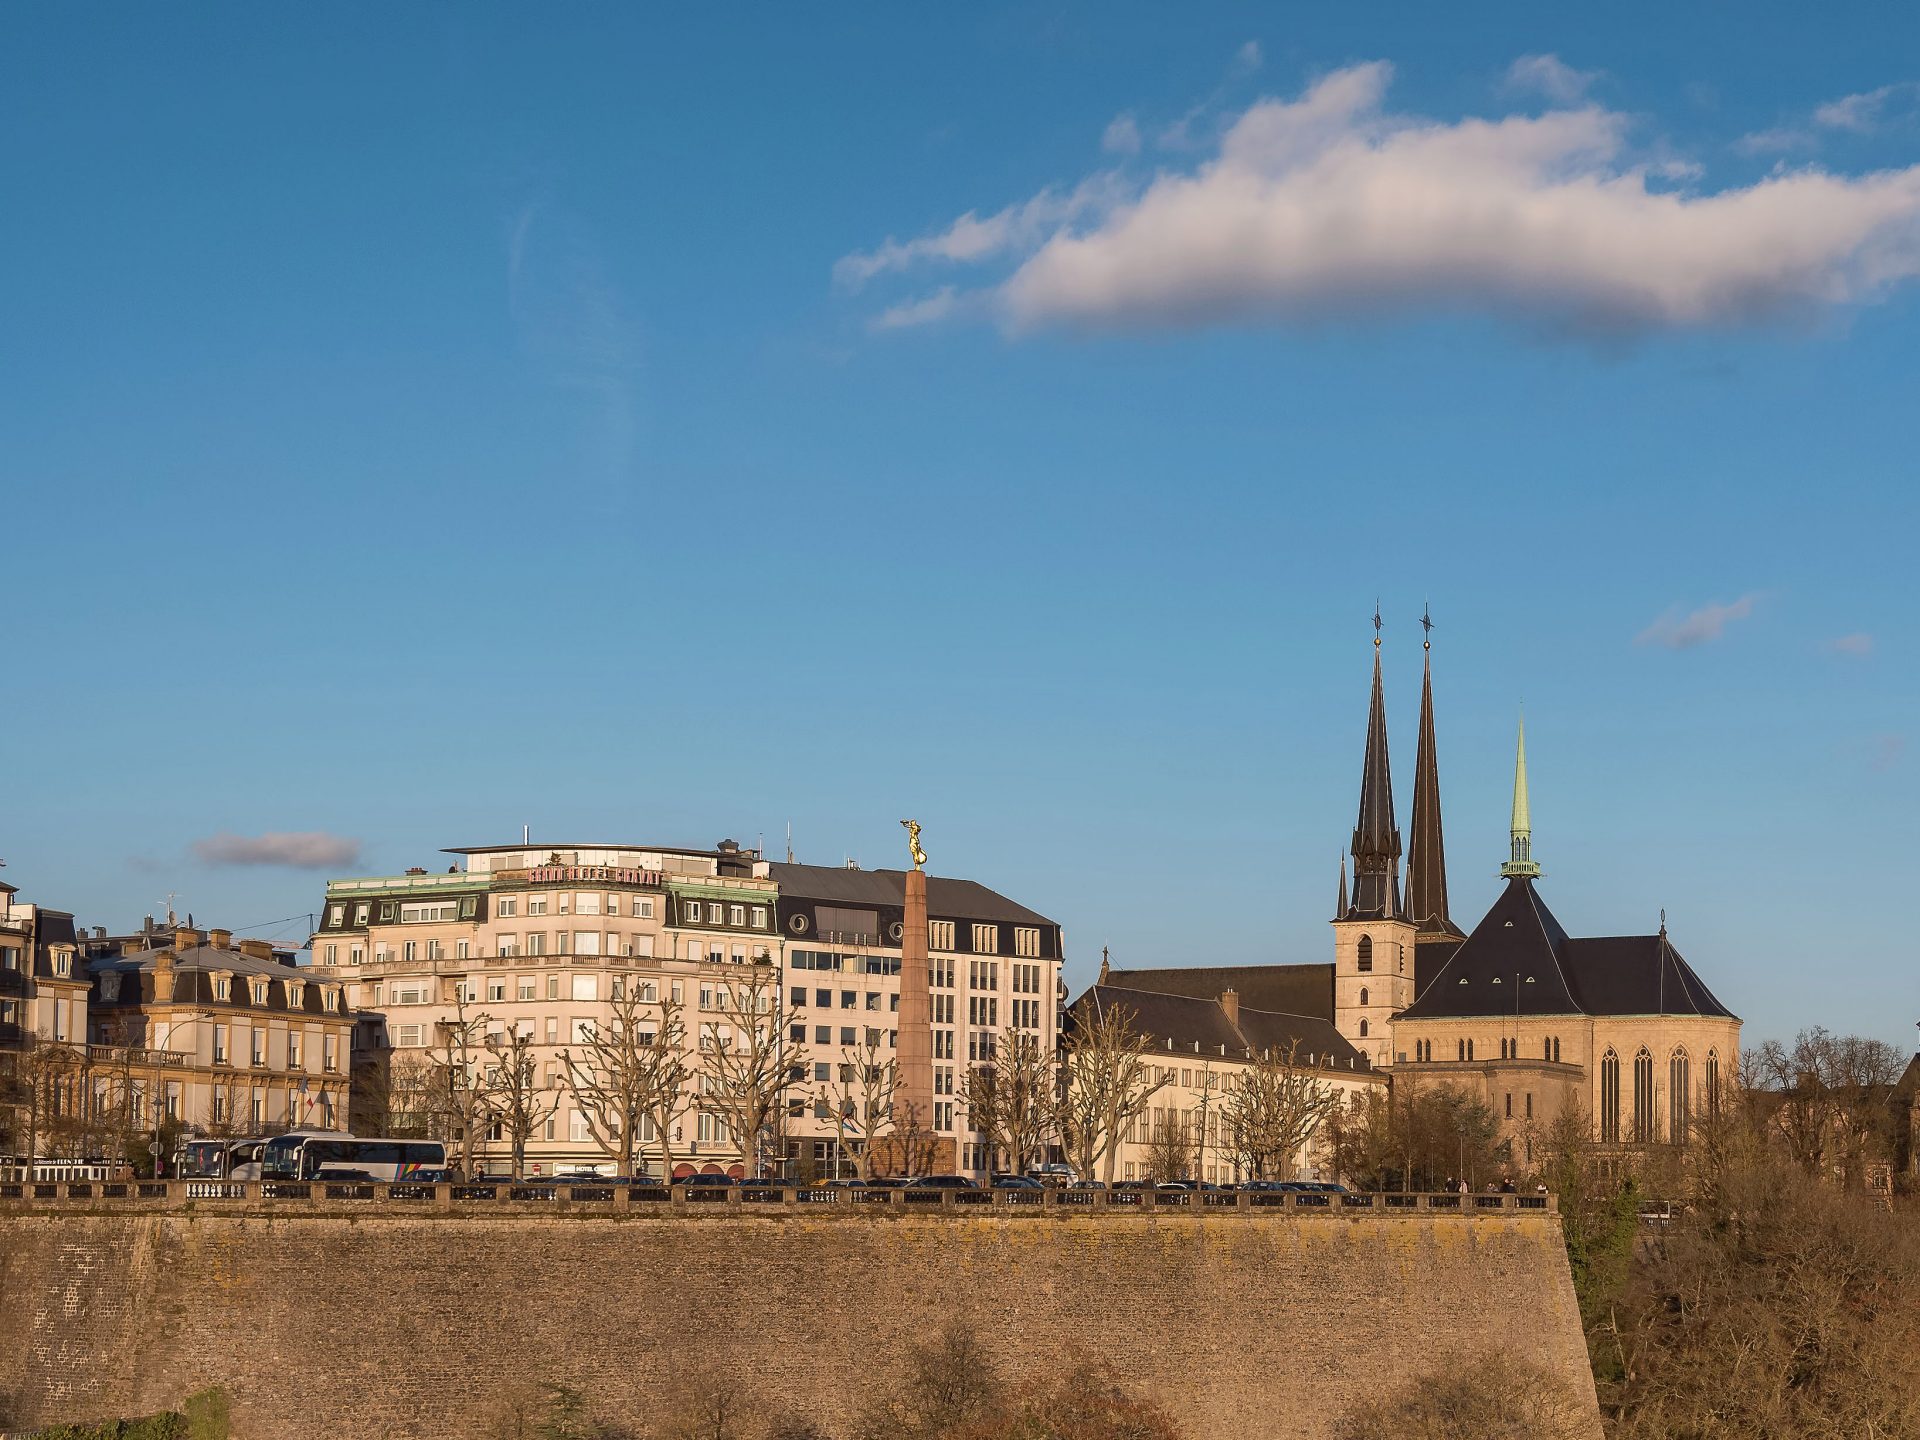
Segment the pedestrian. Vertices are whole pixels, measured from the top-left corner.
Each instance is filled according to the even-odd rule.
[[[1463,1178],[1458,1181],[1457,1188],[1457,1193],[1463,1195],[1468,1194],[1470,1188],[1467,1179]]]
[[[1516,1193],[1516,1187],[1511,1177],[1503,1177],[1500,1187],[1501,1193],[1510,1194]]]

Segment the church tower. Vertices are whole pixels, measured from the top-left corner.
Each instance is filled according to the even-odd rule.
[[[1353,883],[1349,901],[1343,864],[1339,910],[1333,920],[1335,935],[1334,1022],[1342,1035],[1377,1066],[1392,1063],[1391,1018],[1414,999],[1414,953],[1417,931],[1401,900],[1399,869],[1401,837],[1395,821],[1381,671],[1380,616],[1376,610],[1373,677],[1358,817],[1352,837]]]
[[[1418,943],[1455,943],[1465,935],[1450,919],[1431,683],[1431,614],[1423,613],[1422,624],[1427,633],[1423,646],[1425,660],[1411,820],[1411,837],[1405,909],[1418,928]]]

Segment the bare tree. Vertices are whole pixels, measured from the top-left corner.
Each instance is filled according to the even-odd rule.
[[[517,1031],[507,1035],[489,1034],[486,1041],[487,1061],[484,1087],[485,1103],[490,1125],[498,1125],[510,1148],[512,1174],[516,1180],[524,1177],[527,1143],[557,1109],[559,1092],[542,1085],[537,1054],[531,1034]]]
[[[843,1047],[839,1064],[832,1069],[832,1078],[820,1087],[816,1096],[816,1112],[824,1110],[834,1122],[840,1154],[853,1154],[861,1181],[873,1178],[874,1142],[894,1131],[893,1102],[898,1073],[897,1061],[891,1053],[883,1051],[884,1033],[874,1027],[866,1027],[856,1045]]]
[[[1174,1108],[1167,1108],[1153,1126],[1146,1159],[1147,1177],[1158,1183],[1188,1178],[1193,1155],[1186,1115]]]
[[[783,1033],[791,1018],[771,969],[757,966],[716,976],[714,983],[702,982],[703,1010],[699,1036],[701,1088],[700,1108],[715,1117],[740,1146],[743,1161],[755,1177],[763,1175],[766,1149],[786,1093],[794,1084],[793,1071],[806,1065],[808,1056],[803,1048],[783,1046]]]
[[[1072,1026],[1066,1038],[1057,1114],[1062,1144],[1080,1177],[1090,1179],[1095,1166],[1104,1163],[1104,1179],[1111,1184],[1120,1140],[1130,1124],[1146,1110],[1151,1097],[1167,1080],[1145,1061],[1148,1039],[1135,1028],[1135,1012],[1120,1004],[1095,1008],[1091,1004],[1074,1013]]]
[[[1300,1046],[1297,1038],[1284,1049],[1269,1047],[1256,1053],[1223,1104],[1223,1119],[1237,1163],[1255,1179],[1290,1179],[1297,1155],[1341,1105],[1340,1091],[1300,1058]]]
[[[429,1062],[434,1068],[429,1108],[443,1136],[459,1146],[459,1170],[462,1178],[473,1178],[477,1159],[482,1152],[489,1115],[488,1095],[479,1073],[489,1016],[469,1013],[464,981],[456,987],[454,1017],[436,1022],[437,1044],[428,1051]]]
[[[679,1003],[669,999],[656,1002],[643,1000],[639,981],[622,976],[612,997],[613,1015],[606,1027],[587,1022],[576,1048],[561,1051],[562,1078],[593,1139],[622,1177],[634,1175],[634,1156],[648,1126],[657,1130],[663,1148],[663,1176],[671,1177],[670,1128],[683,1109],[692,1073],[686,1057],[686,1037]]]
[[[1884,1041],[1854,1036],[1835,1036],[1817,1027],[1800,1032],[1791,1048],[1769,1040],[1752,1055],[1754,1075],[1773,1107],[1774,1127],[1794,1161],[1809,1175],[1835,1175],[1848,1189],[1863,1186],[1868,1162],[1890,1157],[1893,1147],[1890,1100],[1901,1076],[1904,1058]]]
[[[968,1068],[962,1086],[972,1128],[987,1137],[991,1148],[1003,1153],[1012,1172],[1023,1173],[1043,1156],[1046,1143],[1055,1132],[1058,1107],[1058,1083],[1052,1055],[1041,1046],[1036,1035],[1011,1028],[998,1034],[991,1058]]]

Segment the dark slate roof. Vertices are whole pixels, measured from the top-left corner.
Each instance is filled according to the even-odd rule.
[[[323,973],[277,961],[257,959],[235,949],[225,949],[204,944],[183,950],[161,947],[126,955],[98,958],[87,963],[91,972],[116,970],[126,972],[152,970],[163,951],[171,953],[175,970],[217,971],[290,980],[328,983],[329,977]]]
[[[905,870],[871,870],[772,862],[770,872],[783,898],[799,898],[837,904],[896,907],[904,906]],[[933,917],[1051,926],[1056,922],[974,881],[927,876],[928,913]]]
[[[1330,962],[1313,964],[1210,967],[1173,967],[1108,971],[1106,984],[1114,987],[1212,999],[1233,988],[1242,1006],[1273,1012],[1332,1020],[1334,967]]]
[[[1244,1058],[1248,1050],[1289,1049],[1297,1042],[1299,1054],[1323,1065],[1346,1069],[1365,1069],[1368,1063],[1327,1020],[1317,1017],[1271,1012],[1240,1004],[1237,1029],[1216,998],[1167,993],[1109,983],[1093,986],[1070,1007],[1069,1017],[1083,1009],[1123,1007],[1133,1015],[1133,1026],[1163,1052]]]
[[[1417,998],[1400,1018],[1586,1014],[1593,1015],[1686,1014],[1732,1018],[1663,935],[1570,939],[1527,877],[1514,877],[1468,938],[1443,959],[1436,953],[1431,963],[1416,949]]]

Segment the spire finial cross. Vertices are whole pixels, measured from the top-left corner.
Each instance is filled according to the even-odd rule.
[[[1422,627],[1426,634],[1423,644],[1423,648],[1430,649],[1431,645],[1431,631],[1434,627],[1430,615],[1430,605],[1423,601],[1423,614],[1421,622]]]
[[[1373,627],[1376,632],[1375,644],[1378,649],[1381,643],[1381,633],[1383,622],[1379,601],[1377,597],[1375,611],[1372,621]]]

